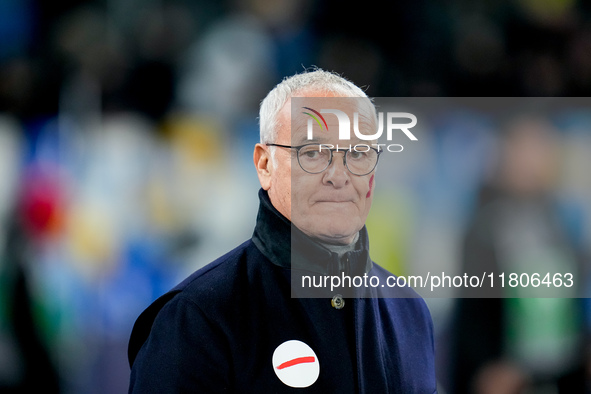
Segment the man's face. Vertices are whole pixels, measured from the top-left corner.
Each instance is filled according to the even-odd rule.
[[[337,244],[347,244],[352,242],[358,232],[364,225],[371,206],[373,190],[374,171],[364,176],[353,175],[343,163],[344,151],[334,152],[332,161],[329,167],[321,173],[311,174],[304,171],[298,163],[296,150],[276,147],[273,169],[270,176],[271,180],[268,192],[273,205],[298,228],[311,237],[325,242]],[[371,144],[376,142],[359,140],[352,131],[350,141],[339,140],[338,131],[339,127],[337,117],[331,114],[323,115],[328,125],[328,130],[314,130],[314,137],[312,141],[307,139],[307,117],[295,111],[293,115],[297,119],[291,119],[291,100],[285,104],[279,114],[279,128],[276,144],[296,146],[312,143],[329,144],[340,147],[358,144]],[[353,112],[360,112],[354,99],[346,99],[331,107],[346,112],[353,123]],[[327,95],[307,91],[306,97],[323,97]],[[311,102],[318,110],[327,108],[326,104],[321,107],[321,101]],[[365,128],[369,127],[375,132],[375,126],[366,123]]]

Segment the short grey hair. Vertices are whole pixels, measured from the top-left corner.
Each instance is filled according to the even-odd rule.
[[[307,71],[286,78],[271,90],[261,103],[259,116],[260,130],[260,143],[273,143],[277,137],[277,132],[280,125],[278,119],[278,114],[288,100],[296,94],[308,91],[324,92],[338,95],[344,97],[367,97],[363,90],[358,87],[348,80],[335,73],[326,71],[321,69],[315,69],[312,71]]]

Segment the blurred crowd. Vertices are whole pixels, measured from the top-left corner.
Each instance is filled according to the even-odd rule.
[[[135,317],[153,300],[190,273],[251,236],[258,203],[256,174],[252,166],[252,147],[258,140],[258,105],[267,92],[284,77],[314,66],[336,71],[366,89],[368,96],[591,96],[591,6],[582,0],[442,1],[410,0],[371,4],[330,0],[120,0],[43,2],[32,0],[0,0],[0,392],[107,393],[126,392],[129,375],[125,349]],[[579,99],[576,106],[503,125],[480,111],[459,109],[431,124],[401,164],[379,163],[385,174],[374,198],[375,207],[368,223],[376,260],[400,275],[427,263],[444,270],[461,271],[475,261],[498,270],[508,261],[530,261],[542,254],[547,265],[558,264],[577,271],[584,285],[574,297],[591,293],[586,269],[591,238],[591,103]],[[586,347],[591,321],[591,307],[582,299],[545,304],[498,301],[495,305],[456,301],[452,292],[449,299],[428,300],[436,324],[441,392],[518,393],[524,386],[541,393],[556,393],[564,380],[582,390],[588,377]],[[523,236],[529,247],[521,256],[508,240]],[[506,391],[496,391],[490,382],[508,382]]]

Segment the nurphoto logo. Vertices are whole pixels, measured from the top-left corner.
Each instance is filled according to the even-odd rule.
[[[307,123],[307,140],[314,140],[313,125],[315,121],[320,127],[321,131],[328,131],[328,124],[322,114],[332,114],[337,117],[338,123],[339,140],[346,141],[351,140],[351,122],[349,117],[345,112],[335,109],[322,109],[318,111],[308,107],[301,107],[307,111],[302,112],[310,117]],[[386,119],[386,135],[388,141],[392,141],[394,132],[400,130],[412,141],[418,141],[416,137],[409,129],[413,128],[417,123],[417,117],[411,113],[403,112],[387,112],[385,117]],[[359,124],[359,112],[353,113],[353,131],[356,137],[364,141],[374,141],[379,139],[382,135],[384,131],[384,112],[378,112],[378,128],[376,132],[372,134],[365,134],[360,131]],[[363,152],[367,151],[371,146],[375,147],[378,151],[400,152],[403,150],[403,146],[399,144],[385,144],[373,143],[371,144],[357,144],[339,148],[337,144],[336,149],[340,149],[353,150]],[[335,149],[335,145],[327,144],[320,144],[320,149]],[[399,119],[406,119],[411,121],[406,123],[398,123]]]

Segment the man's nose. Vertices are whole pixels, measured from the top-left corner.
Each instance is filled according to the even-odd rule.
[[[323,179],[324,182],[331,185],[336,188],[340,188],[346,186],[350,180],[350,173],[345,164],[345,156],[346,152],[336,152],[336,150],[333,154],[333,158],[331,163],[325,172],[325,175]]]

